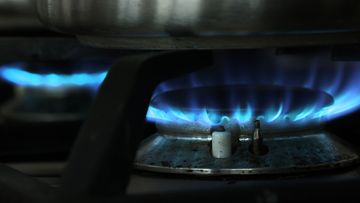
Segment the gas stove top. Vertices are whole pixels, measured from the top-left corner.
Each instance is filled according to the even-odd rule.
[[[0,201],[7,202],[130,202],[154,201],[159,202],[222,201],[227,199],[249,202],[287,202],[326,201],[359,199],[358,190],[360,183],[359,157],[360,91],[359,2],[354,0],[314,1],[310,4],[304,1],[206,0],[116,0],[101,1],[82,0],[5,0],[0,3],[0,158],[5,165],[0,165]]]
[[[1,71],[2,78],[9,83],[15,85],[13,97],[2,104],[2,120],[12,143],[19,139],[28,140],[28,146],[4,151],[0,155],[10,166],[33,176],[49,176],[39,179],[57,187],[65,187],[73,192],[85,188],[75,187],[83,177],[96,181],[115,181],[116,189],[123,188],[129,195],[169,194],[196,191],[200,193],[209,190],[244,190],[250,185],[256,190],[270,186],[277,189],[255,195],[281,197],[284,185],[296,183],[300,185],[333,183],[338,184],[359,179],[357,130],[344,131],[344,126],[356,126],[359,104],[355,79],[358,75],[357,62],[328,61],[328,49],[312,53],[283,55],[273,50],[262,50],[236,51],[152,53],[128,56],[113,64],[109,71],[87,72],[75,72],[51,73],[25,67],[3,65]],[[24,132],[31,130],[38,133],[37,138],[24,138]],[[66,159],[75,139],[74,152]],[[272,66],[260,68],[271,63],[288,67]],[[100,169],[82,167],[96,164]],[[79,137],[75,137],[84,118]],[[104,183],[104,189],[111,191],[111,187]],[[125,113],[121,116],[117,115],[120,108]],[[216,59],[212,62],[207,61],[210,56]],[[96,178],[98,173],[104,174],[101,178]],[[179,74],[180,66],[185,73]],[[89,140],[89,133],[95,135]],[[245,67],[255,66],[252,70]],[[106,76],[104,83],[97,89]],[[65,164],[68,169],[63,171]]]

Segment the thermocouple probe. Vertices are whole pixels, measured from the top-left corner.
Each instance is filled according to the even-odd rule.
[[[260,122],[259,120],[255,120],[254,125],[255,128],[252,137],[252,141],[249,148],[250,152],[251,152],[256,155],[264,155],[268,153],[268,148],[267,146],[263,144],[263,136],[261,132],[261,127]]]

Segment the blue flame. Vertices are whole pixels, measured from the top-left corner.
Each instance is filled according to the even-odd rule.
[[[222,56],[220,63],[214,65],[215,69],[201,71],[188,76],[165,82],[158,87],[154,93],[153,97],[167,91],[186,88],[217,85],[249,84],[274,85],[282,85],[296,87],[307,88],[325,92],[332,96],[334,100],[333,105],[322,107],[321,99],[315,106],[305,106],[301,109],[294,110],[289,108],[291,102],[297,100],[290,95],[284,99],[283,103],[270,106],[266,109],[262,115],[255,114],[256,104],[249,103],[247,106],[237,106],[235,101],[234,106],[231,114],[220,115],[210,111],[205,108],[200,112],[186,111],[173,108],[157,108],[151,105],[148,110],[147,121],[166,122],[173,122],[177,123],[190,122],[203,123],[209,125],[217,124],[225,119],[235,119],[240,123],[246,123],[251,121],[255,118],[260,119],[267,123],[278,124],[289,122],[296,124],[304,124],[310,122],[325,122],[348,114],[360,109],[360,62],[343,61],[339,62],[330,61],[328,52],[295,56],[275,56],[271,50],[266,52],[256,53],[255,57],[247,55],[242,56],[230,57]],[[196,101],[189,101],[195,104]]]
[[[277,112],[276,113],[272,112],[270,112],[267,114],[271,116],[268,120],[267,118],[267,122],[272,122],[276,120],[281,116],[283,110],[283,106],[284,105],[280,104]]]
[[[299,121],[309,117],[315,110],[315,108],[305,108],[305,109],[295,116],[294,120],[292,121]]]
[[[47,87],[54,88],[68,86],[88,86],[95,87],[101,84],[106,76],[107,72],[103,71],[98,73],[79,73],[64,75],[66,74],[56,74],[52,73],[48,74],[41,74],[33,73],[23,70],[17,65],[8,65],[0,67],[0,76],[7,81],[20,86],[39,87],[39,86],[43,87]]]
[[[249,122],[252,116],[252,110],[250,106],[251,105],[247,105],[247,107],[243,110],[239,107],[237,107],[234,111],[233,116],[232,114],[232,118],[236,119],[239,123],[245,123]]]

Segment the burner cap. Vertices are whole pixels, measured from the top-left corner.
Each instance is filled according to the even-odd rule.
[[[199,87],[176,90],[163,93],[155,97],[152,101],[152,105],[160,109],[165,108],[172,108],[194,112],[200,111],[205,109],[211,112],[220,112],[224,114],[233,112],[235,108],[246,109],[248,105],[256,115],[262,115],[267,110],[271,108],[277,108],[283,104],[289,113],[297,110],[301,110],[308,107],[314,108],[315,111],[327,106],[333,104],[333,100],[332,96],[322,91],[305,88],[280,86],[268,85],[270,86],[258,85],[225,85],[223,86]]]

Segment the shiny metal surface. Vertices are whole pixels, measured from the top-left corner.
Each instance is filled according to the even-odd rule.
[[[264,155],[256,155],[250,152],[249,147],[251,140],[247,139],[241,139],[235,151],[231,157],[224,159],[217,159],[212,156],[210,150],[210,141],[205,139],[190,139],[182,137],[176,137],[159,134],[154,135],[143,142],[138,151],[135,161],[135,168],[154,172],[199,175],[240,175],[263,174],[286,174],[324,170],[347,166],[359,162],[359,155],[350,147],[334,136],[323,132],[305,132],[302,134],[287,136],[279,136],[265,137],[263,141],[268,148],[268,153]]]
[[[47,29],[43,25],[38,18],[35,5],[33,0],[0,0],[0,31],[19,30],[26,30]]]
[[[360,41],[358,36],[353,34],[358,32],[360,27],[360,2],[356,0],[316,0],[311,2],[299,0],[288,1],[278,0],[178,0],[108,0],[104,1],[94,0],[36,0],[39,15],[44,23],[48,26],[59,31],[76,34],[82,42],[95,46],[113,48],[191,49],[212,48],[234,48],[276,46],[325,44],[330,43],[352,43]]]

